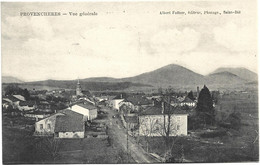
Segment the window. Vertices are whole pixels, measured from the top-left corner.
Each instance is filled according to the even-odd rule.
[[[51,129],[51,124],[48,124],[48,127],[46,128]]]
[[[40,124],[40,128],[42,131],[43,128],[43,124]]]
[[[177,125],[177,130],[180,130],[180,125]]]

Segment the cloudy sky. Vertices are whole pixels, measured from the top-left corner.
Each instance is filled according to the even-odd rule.
[[[55,3],[2,3],[2,75],[14,76],[26,81],[53,79],[71,79],[93,77],[113,77],[118,78],[132,76],[159,68],[172,63],[181,65],[198,73],[205,75],[220,67],[245,67],[257,73],[257,6],[255,0],[245,1],[230,0],[232,1],[207,1],[195,2],[189,1],[163,2],[121,2]],[[242,14],[220,15],[203,15],[160,15],[160,11],[201,11],[218,11],[222,14],[223,10],[240,10]],[[21,17],[19,12],[33,12],[31,11],[42,12],[54,11],[68,14],[67,16],[47,17]],[[81,13],[85,12],[97,12],[98,16],[69,16],[69,12]]]

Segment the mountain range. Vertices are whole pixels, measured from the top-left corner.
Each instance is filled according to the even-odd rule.
[[[100,77],[95,77],[83,79],[79,80],[88,90],[92,90],[92,86],[96,89],[102,88],[102,90],[109,89],[118,89],[119,85],[123,88],[136,87],[167,87],[169,86],[183,88],[189,86],[191,87],[204,85],[205,84],[217,87],[219,86],[223,87],[224,86],[228,87],[230,86],[239,85],[252,84],[252,82],[257,82],[258,78],[257,74],[245,68],[220,68],[209,74],[205,76],[194,72],[182,66],[174,64],[168,65],[150,72],[147,72],[136,76],[124,78]],[[25,84],[43,85],[47,86],[58,87],[71,87],[75,88],[76,80],[45,80],[47,81],[26,82]]]

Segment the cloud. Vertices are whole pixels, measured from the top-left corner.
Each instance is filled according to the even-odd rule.
[[[2,24],[2,34],[12,39],[25,39],[33,38],[50,39],[54,34],[52,27],[49,21],[44,17],[19,17],[17,16],[13,17],[7,16],[9,17],[6,17]]]
[[[235,23],[231,22],[221,27],[217,27],[213,29],[214,38],[217,43],[231,50],[232,51],[255,51],[256,49],[256,42],[257,44],[256,37],[256,31],[253,26],[237,26]]]
[[[163,31],[161,31],[153,36],[151,39],[151,47],[156,49],[158,53],[171,52],[180,53],[190,51],[194,49],[198,45],[200,37],[200,33],[194,30],[195,29],[187,28],[187,27],[180,31],[176,29],[170,29]]]

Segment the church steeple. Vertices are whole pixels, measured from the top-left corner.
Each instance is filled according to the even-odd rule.
[[[83,95],[82,92],[81,86],[78,78],[78,82],[76,88],[76,95],[78,96],[82,96]]]

